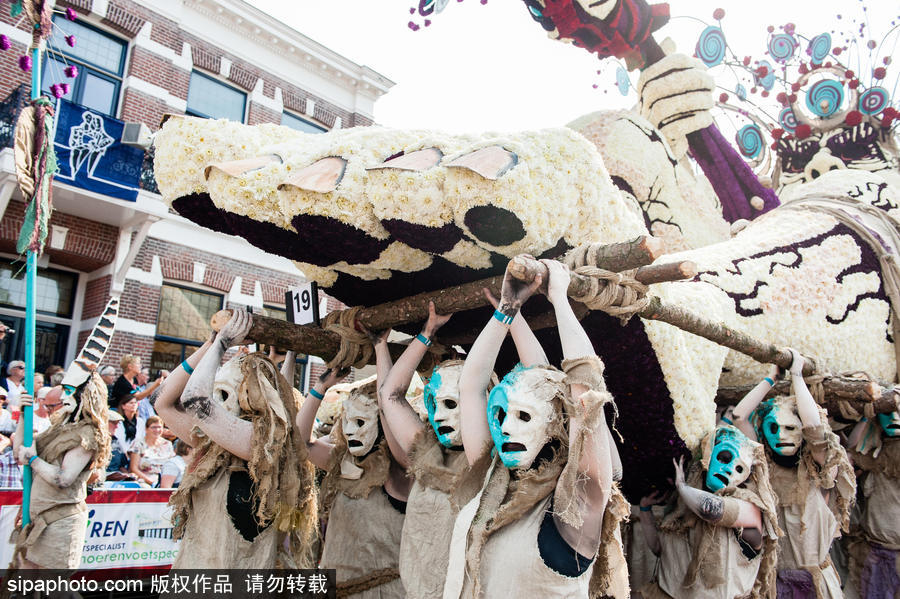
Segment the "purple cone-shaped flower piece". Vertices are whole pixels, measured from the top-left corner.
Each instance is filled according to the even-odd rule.
[[[65,95],[60,84],[59,83],[50,85],[50,90],[55,98],[60,98]]]
[[[65,37],[66,42],[70,47],[74,47],[76,44],[76,39],[74,35],[69,35]]]
[[[27,55],[19,56],[18,63],[20,69],[26,72],[30,71],[32,67],[32,58]]]
[[[77,18],[77,13],[71,8],[66,8],[66,18],[71,21],[75,21]]]
[[[78,75],[78,70],[77,66],[73,65],[69,66],[65,68],[65,73],[67,77],[72,78],[76,78]]]
[[[0,50],[8,50],[11,46],[10,40],[9,40],[8,36],[1,34],[0,35]]]
[[[62,91],[62,96],[68,95],[71,89],[69,84],[67,83],[60,83],[59,85]]]

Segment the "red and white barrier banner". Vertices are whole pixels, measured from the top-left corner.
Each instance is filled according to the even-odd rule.
[[[167,506],[172,490],[115,489],[94,491],[87,499],[88,517],[83,554],[80,570],[92,570],[134,568],[165,568],[173,563],[178,551],[178,543],[172,539],[171,509]],[[14,544],[9,542],[22,501],[22,491],[2,490],[0,494],[0,564],[9,564],[14,550]]]

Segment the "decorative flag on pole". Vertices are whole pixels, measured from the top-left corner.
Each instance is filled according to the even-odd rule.
[[[50,217],[52,209],[52,179],[58,168],[52,137],[54,109],[50,100],[44,96],[31,101],[31,105],[23,109],[16,124],[14,152],[17,178],[21,192],[27,204],[24,221],[17,243],[17,251],[22,254],[30,250],[40,255],[47,237]]]

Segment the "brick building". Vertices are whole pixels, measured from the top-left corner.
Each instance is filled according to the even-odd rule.
[[[36,370],[41,371],[50,364],[66,364],[73,358],[114,288],[123,288],[119,324],[105,363],[117,365],[122,353],[135,353],[154,370],[173,367],[206,337],[209,316],[222,307],[242,305],[273,315],[284,315],[284,291],[303,281],[303,276],[290,261],[264,253],[243,240],[205,230],[169,211],[156,192],[150,152],[134,151],[140,141],[110,137],[105,152],[81,149],[71,135],[67,144],[69,176],[56,175],[50,239],[39,264]],[[249,124],[276,123],[313,132],[372,124],[373,103],[394,84],[370,68],[354,63],[239,0],[58,0],[57,9],[73,8],[79,17],[74,23],[57,14],[54,32],[43,66],[43,90],[62,80],[70,81],[71,91],[64,97],[83,112],[100,115],[105,132],[119,122],[142,123],[154,131],[166,112],[238,120]],[[11,132],[30,85],[30,74],[21,71],[16,63],[31,41],[27,27],[4,11],[0,18],[0,32],[9,38],[13,47],[0,55],[0,138],[0,320],[19,331],[6,341],[2,357],[7,361],[22,356],[24,340],[24,268],[15,261],[15,241],[23,221],[25,205],[16,185]],[[117,169],[135,172],[135,195],[126,199],[96,191],[94,165],[119,149],[123,150]],[[78,66],[78,77],[67,80],[62,71],[69,65]],[[335,300],[323,297],[321,313],[336,307]],[[317,366],[302,369],[306,383]],[[75,47],[64,42],[67,35],[76,36]],[[57,130],[56,141],[65,145]]]

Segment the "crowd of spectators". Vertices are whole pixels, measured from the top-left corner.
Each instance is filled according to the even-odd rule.
[[[109,430],[112,437],[112,457],[105,473],[94,473],[93,485],[111,487],[175,488],[180,483],[191,448],[177,441],[154,410],[149,399],[169,373],[162,369],[153,379],[149,368],[143,367],[139,357],[129,354],[121,357],[119,373],[113,366],[107,365],[100,369],[99,373],[107,385],[109,406]],[[3,366],[0,378],[0,488],[22,488],[22,467],[18,465],[12,451],[12,438],[21,412],[18,398],[26,393],[25,378],[25,362],[14,360]],[[62,406],[64,393],[61,384],[65,370],[59,365],[51,365],[42,373],[34,373],[33,429],[36,436],[51,426],[51,415]]]

